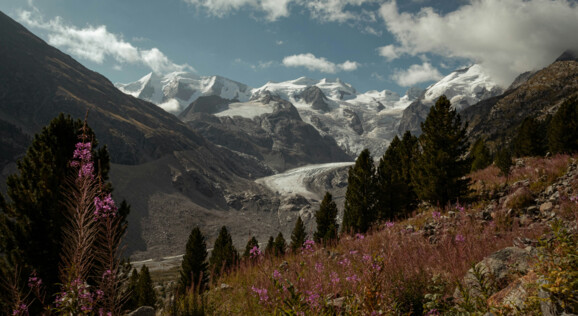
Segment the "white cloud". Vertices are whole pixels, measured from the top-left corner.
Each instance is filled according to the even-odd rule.
[[[179,102],[175,99],[173,98],[174,99],[170,99],[164,103],[158,104],[159,107],[170,113],[176,114],[180,112],[181,112],[181,110]]]
[[[412,65],[406,70],[399,70],[395,71],[391,78],[397,82],[401,86],[405,87],[412,86],[419,83],[438,80],[443,77],[439,71],[429,63],[426,62],[421,65],[416,64]]]
[[[280,40],[278,40],[277,42],[276,40],[276,45],[280,45],[279,46],[284,44],[284,41]]]
[[[372,72],[374,73],[371,73],[371,77],[380,81],[385,81],[385,77],[376,72]]]
[[[148,49],[142,49],[134,46],[130,43],[123,40],[121,36],[109,32],[104,25],[95,27],[90,25],[83,28],[79,28],[65,24],[59,16],[46,23],[37,11],[33,12],[29,11],[21,11],[19,14],[19,20],[31,27],[42,29],[48,31],[48,43],[52,45],[63,49],[76,57],[94,62],[100,64],[104,62],[106,58],[113,58],[118,64],[117,65],[126,63],[135,64],[142,64],[148,67],[155,72],[160,73],[188,70],[195,71],[192,67],[186,64],[180,65],[174,63],[167,58],[161,51],[156,48]]]
[[[327,73],[335,73],[341,71],[354,71],[359,67],[359,63],[352,61],[354,62],[348,60],[341,64],[337,64],[333,63],[322,57],[317,57],[309,52],[305,54],[301,54],[289,56],[285,57],[282,62],[286,67],[304,67],[311,71],[317,71]]]
[[[290,15],[288,4],[294,0],[182,0],[197,7],[203,7],[211,14],[218,17],[222,17],[246,7],[251,7],[258,10],[264,11],[266,14],[266,18],[270,21],[274,21],[282,17],[286,17]]]
[[[396,38],[398,45],[387,45],[379,49],[380,54],[390,60],[397,58],[404,54],[415,56],[424,53],[432,53],[451,58],[465,58],[484,65],[493,78],[503,85],[509,84],[518,73],[546,66],[566,49],[578,49],[575,32],[578,28],[578,7],[574,1],[560,0],[472,0],[467,4],[462,6],[455,11],[442,15],[429,8],[424,8],[417,14],[400,13],[394,0],[381,5],[380,14],[387,28]]]

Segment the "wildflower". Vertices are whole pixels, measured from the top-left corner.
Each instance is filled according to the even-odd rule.
[[[463,213],[465,210],[465,208],[458,203],[457,205],[456,203],[456,209],[461,213]]]
[[[16,316],[17,315],[28,315],[28,306],[25,304],[20,304],[17,308],[13,310],[12,315]]]
[[[353,276],[346,277],[346,279],[348,282],[355,283],[359,282],[362,280],[355,274],[351,275]]]
[[[570,197],[570,201],[577,203],[578,203],[578,195]]]
[[[84,143],[80,142],[76,144],[76,148],[73,154],[73,161],[70,162],[70,165],[74,167],[79,167],[78,179],[87,178],[94,179],[94,166],[92,160],[91,150],[92,146],[90,142]]]
[[[386,227],[388,228],[392,228],[394,226],[394,222],[390,221],[387,221],[385,224]]]
[[[357,233],[356,235],[355,233],[355,238],[361,240],[363,240],[365,238],[363,234]]]
[[[94,198],[94,204],[96,209],[94,212],[95,220],[104,219],[116,216],[117,208],[114,201],[111,196],[109,192],[102,200],[99,196]]]
[[[38,277],[37,278],[36,271],[33,271],[33,272],[29,278],[28,281],[28,286],[33,289],[38,288],[42,285],[42,279]]]
[[[331,272],[330,276],[331,280],[331,283],[335,285],[336,284],[340,282],[340,278],[339,278],[337,273],[335,272]]]
[[[277,280],[281,278],[281,274],[278,270],[274,270],[273,274],[273,278]]]
[[[466,239],[464,238],[466,237],[460,234],[457,234],[455,237],[455,241],[458,242],[465,242]]]
[[[320,295],[315,293],[313,293],[310,291],[306,291],[307,296],[308,295],[306,299],[309,304],[310,305],[315,308],[319,307],[319,299]]]
[[[109,269],[105,271],[102,276],[103,279],[107,278],[112,276],[112,271]]]
[[[263,288],[261,289],[254,286],[251,287],[251,288],[253,292],[255,292],[259,297],[260,302],[266,302],[269,300],[268,293],[266,288]]]
[[[315,244],[316,243],[312,240],[306,240],[303,245],[304,252],[305,251],[313,252],[311,251],[315,250],[313,248]]]
[[[251,258],[255,258],[261,255],[262,253],[259,248],[258,246],[254,246],[250,251],[250,256]]]
[[[438,219],[441,217],[441,212],[437,211],[433,211],[435,212],[432,212],[432,217],[437,220]]]
[[[321,273],[323,272],[324,268],[322,263],[320,262],[319,262],[315,264],[315,268],[316,272]]]
[[[337,263],[343,266],[349,266],[350,262],[351,261],[347,258],[343,258],[342,260]]]
[[[368,262],[372,259],[370,255],[365,254],[362,256],[362,260],[365,262]]]

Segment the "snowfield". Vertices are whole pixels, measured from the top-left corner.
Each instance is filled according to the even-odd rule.
[[[353,166],[354,162],[340,162],[338,163],[332,163],[309,165],[289,170],[283,173],[254,180],[258,183],[265,186],[271,190],[285,196],[294,194],[298,194],[308,199],[322,199],[315,193],[310,191],[306,186],[306,180],[314,177],[328,170],[341,168],[349,166]]]

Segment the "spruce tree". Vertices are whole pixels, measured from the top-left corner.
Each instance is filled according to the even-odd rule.
[[[417,138],[408,131],[404,134],[402,141],[396,135],[390,145],[380,160],[377,170],[376,180],[378,191],[378,211],[380,219],[386,219],[390,220],[402,215],[407,214],[411,211],[416,203],[416,196],[411,183],[411,165],[415,156],[417,155]]]
[[[222,226],[222,227],[216,240],[215,241],[212,253],[209,262],[210,268],[214,276],[219,276],[223,272],[227,272],[237,264],[239,259],[239,255],[233,244],[232,238],[227,229],[226,226]]]
[[[286,241],[281,232],[280,231],[275,239],[273,247],[273,252],[275,256],[279,257],[284,255],[286,251],[287,247]]]
[[[245,258],[249,258],[251,255],[251,250],[255,247],[259,248],[259,245],[257,240],[255,236],[252,236],[250,240],[248,241],[244,251],[243,256]]]
[[[490,165],[492,162],[492,158],[489,150],[487,147],[485,142],[483,138],[478,138],[472,147],[471,151],[472,161],[471,172],[483,169]]]
[[[551,153],[573,153],[578,151],[578,101],[575,97],[564,101],[553,117],[549,125],[548,132],[548,146]]]
[[[290,247],[292,252],[295,252],[302,247],[307,238],[307,235],[304,224],[300,216],[298,216],[298,217],[291,235],[291,240]]]
[[[468,187],[469,179],[464,178],[471,168],[470,160],[463,158],[467,150],[466,126],[462,126],[461,118],[451,106],[450,102],[445,96],[441,96],[431,108],[426,120],[421,124],[422,134],[418,139],[422,150],[412,167],[412,182],[418,197],[435,205],[445,206],[447,203],[454,202],[468,193]]]
[[[345,197],[344,216],[342,227],[343,233],[350,233],[367,232],[377,218],[377,205],[375,177],[375,168],[373,159],[368,149],[364,149],[358,157],[354,166],[349,168],[348,180],[348,184]]]
[[[127,300],[124,306],[124,310],[134,310],[139,307],[138,304],[139,298],[139,294],[137,291],[139,276],[139,274],[136,268],[133,268],[130,276],[128,280],[126,293]]]
[[[267,243],[265,250],[265,254],[268,256],[275,255],[275,244],[273,236],[270,236]]]
[[[138,301],[137,306],[148,306],[155,307],[157,301],[150,273],[148,267],[145,265],[143,265],[140,271],[137,284],[136,291],[138,294]]]
[[[331,243],[337,239],[338,228],[337,217],[338,210],[336,204],[332,199],[332,195],[327,191],[319,207],[319,210],[315,213],[317,228],[314,237],[315,242],[321,243],[325,246]]]
[[[500,169],[501,175],[505,176],[506,178],[506,184],[508,183],[510,172],[513,165],[511,153],[509,149],[507,148],[503,148],[497,153],[495,161],[496,166]]]
[[[547,122],[542,122],[534,117],[526,117],[519,127],[516,135],[512,141],[512,147],[514,156],[518,157],[527,156],[542,156],[546,153],[547,141],[546,143],[547,135]]]
[[[23,285],[32,271],[36,271],[46,289],[46,297],[52,297],[59,289],[59,266],[61,261],[62,231],[67,219],[63,205],[67,191],[62,185],[75,175],[69,164],[72,159],[76,143],[80,142],[83,134],[92,145],[92,156],[95,162],[95,172],[104,182],[104,190],[110,192],[113,188],[107,183],[109,166],[109,157],[106,147],[99,147],[93,132],[88,126],[83,132],[84,122],[61,114],[54,119],[35,136],[24,157],[17,162],[19,174],[10,175],[7,179],[7,195],[9,199],[0,213],[0,218],[9,218],[6,231],[0,234],[0,247],[7,243],[11,243],[11,256],[0,259],[0,273],[13,275],[16,263],[21,271]],[[119,213],[125,220],[128,213],[128,203],[125,208],[119,208]],[[0,275],[1,279],[5,280],[6,275]],[[0,253],[4,253],[5,249],[0,249]]]
[[[206,240],[199,227],[197,225],[190,233],[186,246],[185,254],[181,265],[179,286],[178,287],[178,294],[182,295],[186,293],[187,290],[192,289],[195,291],[203,292],[208,282],[208,273]]]

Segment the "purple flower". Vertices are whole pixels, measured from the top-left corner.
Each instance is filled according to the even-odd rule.
[[[357,233],[355,236],[356,239],[363,240],[365,238],[363,234]]]
[[[441,212],[437,211],[433,211],[435,212],[432,212],[432,217],[435,219],[439,219],[441,216]]]
[[[347,258],[343,258],[342,260],[337,263],[343,266],[349,266],[350,264],[350,260]]]
[[[335,272],[331,272],[330,276],[331,280],[331,283],[335,285],[336,284],[340,282],[340,278],[339,278],[337,273]]]
[[[310,305],[315,308],[319,307],[319,301],[320,295],[316,293],[314,293],[310,291],[306,291],[307,296],[308,295],[307,299],[306,299],[309,304]]]
[[[369,255],[365,254],[362,256],[362,260],[365,262],[368,262],[373,258]]]
[[[255,258],[261,255],[262,253],[259,248],[258,246],[254,246],[250,251],[250,256],[251,258]]]
[[[265,288],[259,289],[261,288],[257,288],[254,286],[252,286],[252,291],[256,293],[259,297],[260,302],[267,302],[269,299],[267,289]]]
[[[25,304],[20,304],[17,308],[13,310],[12,315],[28,315],[28,306]]]
[[[387,228],[392,228],[394,226],[394,222],[390,221],[387,221],[385,224]]]
[[[317,273],[321,274],[323,272],[324,268],[323,264],[320,262],[319,262],[315,264],[315,269]]]
[[[456,203],[456,208],[459,212],[463,213],[465,210],[465,208],[458,203],[457,205]]]
[[[312,240],[306,240],[303,245],[303,247],[304,251],[308,251],[310,252],[314,251],[313,247],[315,246],[315,242]]]
[[[107,194],[102,200],[99,196],[94,198],[94,204],[96,209],[94,212],[95,220],[104,219],[116,216],[117,208],[113,199],[112,199],[110,194]]]
[[[281,274],[278,270],[274,270],[273,274],[273,278],[277,280],[281,278]]]
[[[78,174],[78,179],[87,178],[94,179],[94,166],[92,160],[91,150],[92,146],[90,142],[84,143],[80,142],[76,144],[76,148],[73,154],[73,161],[69,162],[72,167],[80,167]]]
[[[465,236],[461,235],[462,234],[457,234],[455,237],[455,241],[458,242],[465,242],[466,239]]]
[[[353,276],[346,277],[346,279],[348,282],[355,283],[359,282],[362,280],[355,274],[351,275]]]
[[[42,279],[38,277],[37,278],[36,271],[33,271],[33,272],[29,278],[28,282],[28,286],[31,288],[39,288],[42,284]]]
[[[570,201],[577,203],[578,203],[578,195],[570,197]]]

